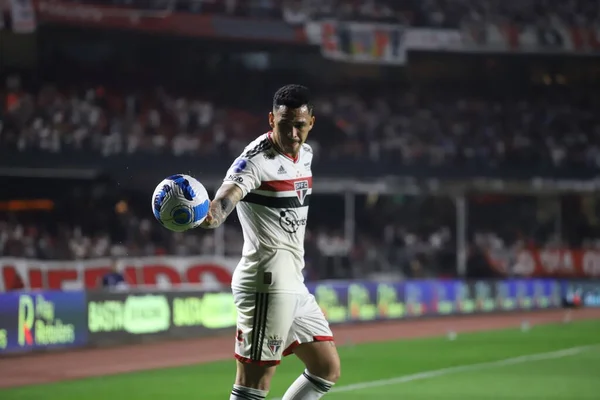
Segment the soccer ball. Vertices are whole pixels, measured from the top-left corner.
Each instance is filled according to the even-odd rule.
[[[204,220],[208,213],[210,201],[208,194],[204,186],[196,179],[188,175],[180,174],[176,174],[165,179],[159,183],[154,191],[152,199],[152,207],[154,216],[163,226],[172,231],[181,232],[198,227]]]

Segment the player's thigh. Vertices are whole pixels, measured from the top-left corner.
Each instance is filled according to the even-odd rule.
[[[309,371],[313,374],[334,382],[339,378],[341,368],[341,364],[339,356],[329,324],[320,308],[312,295],[305,295],[299,303],[299,307],[298,312],[291,329],[290,335],[293,339],[292,351],[306,366]]]
[[[274,367],[280,363],[284,348],[284,340],[288,337],[293,321],[297,300],[294,296],[286,294],[252,293],[234,293],[234,299],[238,313],[237,318],[237,324],[235,356],[238,361],[238,376],[243,380],[253,382],[268,377],[274,373]]]

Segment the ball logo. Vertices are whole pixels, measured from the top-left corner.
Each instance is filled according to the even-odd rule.
[[[192,219],[192,212],[187,207],[181,206],[172,210],[172,216],[173,220],[176,224],[183,225],[190,223]]]

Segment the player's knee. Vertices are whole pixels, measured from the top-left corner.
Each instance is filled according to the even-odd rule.
[[[338,381],[341,375],[341,369],[340,360],[336,359],[330,366],[327,373],[327,376],[323,377],[323,379],[327,380],[334,383]]]
[[[314,370],[309,369],[309,372],[313,375],[317,376],[327,381],[334,383],[338,381],[341,375],[341,364],[339,358],[333,357],[325,362],[318,364],[312,368]]]
[[[276,366],[274,365],[261,365],[253,363],[238,363],[236,378],[236,385],[259,390],[269,391],[271,380],[275,372]]]

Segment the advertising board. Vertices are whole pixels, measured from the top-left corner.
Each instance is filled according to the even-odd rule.
[[[353,281],[343,282],[339,281],[308,284],[309,290],[313,293],[331,324],[340,323],[383,320],[463,314],[469,314],[554,308],[561,306],[561,295],[560,284],[557,280],[533,279],[517,280],[491,281],[482,280],[470,281],[450,280],[446,281],[430,280],[397,282],[369,282]]]
[[[232,295],[225,292],[214,292],[183,291],[179,292],[121,293],[110,293],[96,292],[88,294],[88,320],[87,324],[90,342],[94,344],[136,341],[140,338],[161,337],[189,337],[209,334],[212,331],[235,326],[236,315]]]
[[[567,281],[563,282],[563,298],[566,305],[571,306],[600,307],[600,280],[591,280],[587,281]]]
[[[232,294],[228,292],[176,291],[155,291],[148,292],[113,292],[49,291],[0,293],[0,354],[16,353],[40,350],[135,342],[153,338],[199,337],[235,327],[236,313]],[[600,281],[562,281],[550,279],[516,279],[498,281],[420,280],[399,282],[343,281],[326,281],[307,284],[331,324],[392,320],[450,315],[532,310],[560,307],[564,299],[579,295],[586,306],[600,307]]]
[[[81,347],[87,344],[86,297],[84,292],[13,292],[0,294],[0,353],[14,353],[48,349]]]
[[[130,292],[96,292],[64,291],[15,292],[0,294],[0,354],[47,349],[136,342],[154,338],[198,337],[211,335],[220,330],[234,328],[236,321],[236,310],[231,292],[173,291],[157,291],[144,292],[135,290]],[[421,280],[399,282],[343,281],[326,281],[308,284],[309,291],[313,294],[331,324],[392,320],[462,314],[473,314],[555,308],[561,306],[562,299],[570,293],[581,293],[586,305],[600,306],[600,285],[597,281],[583,282],[565,282],[549,279],[517,279],[497,281]]]

